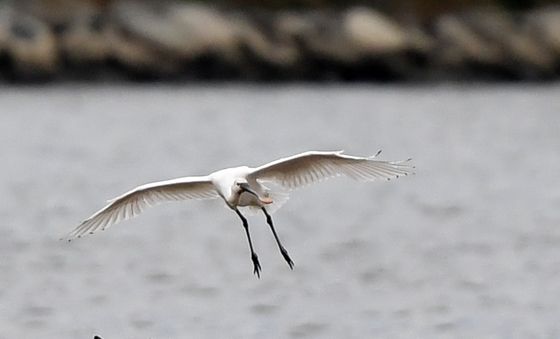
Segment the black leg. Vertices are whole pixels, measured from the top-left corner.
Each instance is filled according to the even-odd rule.
[[[272,218],[264,207],[262,207],[262,209],[266,217],[267,222],[271,229],[278,246],[281,253],[283,257],[288,264],[291,270],[292,269],[293,269],[294,264],[290,257],[289,256],[287,251],[282,245],[273,225]]]
[[[237,208],[234,209],[237,214],[241,219],[243,223],[243,226],[246,232],[247,237],[251,253],[251,258],[253,263],[254,269],[254,274],[256,274],[258,278],[260,278],[260,274],[261,268],[258,258],[257,254],[254,251],[250,235],[249,230],[247,219],[243,216]]]

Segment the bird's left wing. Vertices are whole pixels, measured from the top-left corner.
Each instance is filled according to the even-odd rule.
[[[347,176],[353,179],[364,181],[371,181],[377,179],[388,179],[405,175],[412,173],[413,167],[407,163],[410,159],[395,162],[375,160],[374,159],[380,152],[373,156],[369,157],[362,157],[346,155],[341,151],[332,151],[328,152],[316,151],[311,151],[278,160],[254,169],[250,175],[253,179],[274,181],[287,188],[292,189],[308,185],[315,182],[329,178],[339,176]]]
[[[209,178],[205,176],[188,177],[146,184],[138,187],[118,197],[108,201],[109,204],[84,221],[71,232],[67,236],[68,239],[81,236],[88,233],[92,233],[99,229],[104,229],[123,220],[129,219],[138,215],[148,207],[156,205],[163,202],[196,199],[211,199],[219,197],[218,193]]]

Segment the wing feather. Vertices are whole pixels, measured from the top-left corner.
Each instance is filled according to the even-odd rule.
[[[151,183],[139,186],[128,192],[118,197],[108,201],[108,205],[103,208],[84,221],[77,227],[67,235],[68,239],[76,237],[80,237],[88,233],[92,233],[100,229],[104,229],[121,221],[135,217],[147,208],[164,202],[197,199],[211,199],[219,197],[219,196],[214,186],[208,177],[188,177]]]
[[[369,157],[362,157],[346,155],[341,151],[331,151],[327,152],[317,151],[311,151],[278,160],[254,169],[250,176],[255,179],[271,181],[274,181],[287,188],[292,189],[301,187],[330,178],[340,176],[346,176],[356,180],[365,181],[372,181],[378,179],[389,179],[406,175],[412,173],[414,167],[410,166],[408,163],[411,159],[395,162],[375,160],[375,156]]]

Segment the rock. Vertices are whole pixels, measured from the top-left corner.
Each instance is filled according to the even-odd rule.
[[[177,72],[180,68],[178,56],[170,51],[169,42],[176,35],[172,34],[168,39],[166,32],[173,33],[171,29],[165,25],[165,19],[156,8],[149,7],[152,3],[139,1],[116,1],[108,8],[108,15],[109,19],[106,26],[104,35],[110,48],[111,57],[136,76],[157,76],[167,75]],[[163,40],[157,38],[163,35]]]
[[[128,72],[132,72],[133,77],[156,77],[172,75],[180,70],[180,65],[178,60],[167,53],[160,51],[155,47],[130,34],[115,24],[110,23],[107,26],[105,35],[109,46],[111,57],[124,67]]]
[[[384,81],[410,79],[417,78],[421,72],[425,72],[427,55],[432,45],[431,40],[417,27],[410,26],[406,27],[380,12],[368,8],[356,7],[345,12],[342,19],[342,28],[346,38],[348,47],[354,57],[350,64],[343,68],[343,78],[350,80],[367,80],[372,79]]]
[[[56,44],[56,40],[49,28],[45,24],[31,16],[26,14],[13,11],[9,16],[9,34],[7,38],[5,50],[14,67],[13,71],[16,78],[40,78],[53,75],[57,71],[59,59]]]
[[[453,15],[444,15],[437,20],[435,24],[435,37],[438,42],[438,46],[434,51],[433,57],[445,66],[454,67],[458,67],[462,66],[466,63],[491,64],[499,64],[503,57],[502,52],[497,46],[490,44],[474,32],[464,21]]]
[[[207,53],[219,54],[227,60],[235,59],[238,55],[237,50],[239,43],[236,29],[229,19],[212,8],[194,4],[187,4],[182,2],[174,4],[171,10],[169,20],[175,22],[175,26],[181,42],[178,45],[178,49],[182,56],[189,58],[194,58],[200,55]]]
[[[111,55],[111,48],[107,34],[107,23],[105,18],[99,13],[93,13],[76,17],[68,24],[67,29],[60,33],[59,40],[60,49],[67,60],[74,64],[102,63],[108,59]]]
[[[307,56],[320,62],[349,64],[357,60],[359,56],[351,41],[343,28],[342,16],[338,13],[330,12],[313,12],[306,15],[306,19],[309,24],[301,31],[301,41],[302,47],[306,52]]]
[[[57,29],[64,29],[68,23],[74,21],[76,17],[81,17],[89,14],[99,9],[100,4],[93,0],[20,0],[16,1],[13,1],[14,7],[17,11],[33,16],[39,20]]]
[[[528,14],[526,22],[526,29],[534,40],[542,43],[554,56],[557,64],[560,58],[560,6],[556,6],[554,7],[548,7],[540,9]]]
[[[500,50],[499,66],[515,77],[528,78],[540,77],[538,75],[549,72],[553,67],[554,59],[550,52],[535,40],[524,27],[521,20],[514,22],[514,18],[509,14],[502,11],[486,10],[484,11],[476,11],[469,13],[466,17],[467,22],[478,35]]]
[[[375,80],[456,78],[461,79],[541,79],[557,77],[560,70],[560,7],[552,6],[526,13],[513,14],[489,8],[441,16],[425,30],[419,25],[403,24],[371,8],[355,7],[340,11],[328,10],[272,11],[268,10],[228,11],[207,5],[175,0],[19,0],[0,3],[0,73],[22,79],[42,78],[57,74],[86,79],[98,78],[93,74],[122,75],[151,79],[171,78],[180,79],[226,79]]]
[[[229,72],[229,64],[235,64],[240,60],[238,31],[229,19],[210,7],[174,1],[165,1],[157,2],[121,0],[114,3],[110,9],[113,26],[110,32],[110,43],[113,48],[114,56],[124,64],[138,69],[147,68],[153,73],[181,77],[221,77]]]
[[[274,16],[272,26],[272,28],[280,38],[285,41],[293,42],[302,38],[305,32],[311,28],[311,24],[306,15],[300,13],[288,11],[284,11]]]
[[[464,22],[455,15],[448,14],[437,18],[433,26],[433,32],[436,45],[429,54],[429,58],[435,66],[430,73],[438,79],[453,79],[470,78],[473,73],[472,67],[478,68],[482,65],[494,64],[498,61],[500,51],[489,45],[478,37]]]
[[[435,39],[431,35],[427,34],[424,30],[417,26],[410,25],[403,27],[405,33],[407,49],[419,54],[426,55],[428,54],[436,47],[437,43]]]
[[[548,77],[554,69],[555,57],[535,39],[520,19],[515,20],[510,14],[500,11],[486,9],[464,13],[459,16],[444,16],[438,20],[435,27],[436,35],[439,45],[434,56],[441,64],[452,69],[462,69],[474,76],[486,78],[511,79],[532,79]]]
[[[286,69],[294,66],[300,60],[300,54],[292,39],[283,32],[277,32],[275,25],[275,18],[268,13],[270,26],[264,29],[247,16],[238,14],[232,18],[233,26],[240,45],[244,47],[250,54],[250,58],[254,59],[258,62],[269,66],[282,68]],[[268,34],[263,33],[266,30]]]
[[[342,20],[343,30],[350,44],[357,54],[361,55],[374,56],[392,54],[401,52],[408,48],[408,41],[404,31],[400,26],[387,17],[372,9],[361,7],[349,9],[345,14]]]
[[[11,11],[6,4],[0,4],[0,55],[4,53],[6,49],[10,33],[10,16]]]
[[[143,41],[178,57],[186,59],[193,59],[207,53],[224,53],[225,57],[233,53],[237,45],[236,36],[227,19],[211,8],[198,5],[167,1],[161,2],[126,1],[116,1],[112,8],[113,16],[119,25],[132,35]]]

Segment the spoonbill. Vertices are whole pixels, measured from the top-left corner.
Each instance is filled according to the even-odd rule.
[[[242,222],[248,242],[254,273],[260,279],[261,266],[257,255],[254,250],[246,218],[238,208],[246,208],[250,211],[263,212],[282,256],[292,270],[294,263],[283,245],[274,227],[271,214],[287,201],[289,191],[332,177],[343,176],[362,181],[373,181],[377,179],[390,179],[412,173],[414,167],[409,165],[410,159],[395,162],[375,160],[381,151],[370,157],[362,157],[343,154],[343,151],[309,151],[289,157],[283,158],[255,168],[244,166],[223,169],[204,176],[185,177],[141,185],[109,201],[106,206],[85,220],[68,235],[68,240],[105,229],[114,224],[136,216],[149,207],[164,202],[197,199],[209,199],[222,198],[228,207],[238,215]],[[265,185],[276,185],[273,190]]]

